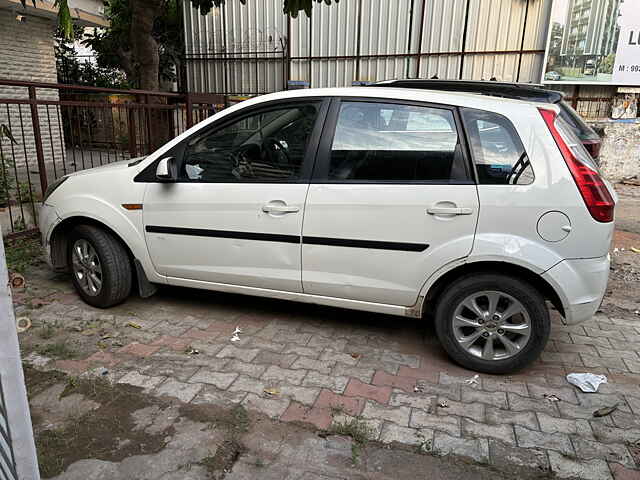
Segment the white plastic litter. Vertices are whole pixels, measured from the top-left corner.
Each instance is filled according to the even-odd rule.
[[[468,385],[478,385],[479,374],[478,376],[477,374],[472,377],[472,378],[465,380],[465,382],[464,383]]]
[[[598,375],[590,373],[571,373],[566,376],[568,382],[573,385],[579,388],[584,392],[589,393],[593,393],[597,392],[599,386],[603,383],[607,383],[607,377],[603,375]]]
[[[234,331],[232,336],[231,339],[232,342],[236,342],[240,340],[239,333],[242,333],[242,329],[238,326],[237,326]]]

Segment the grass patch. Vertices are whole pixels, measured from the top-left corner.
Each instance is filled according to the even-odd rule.
[[[47,324],[38,329],[38,336],[42,339],[46,340],[50,339],[54,337],[56,332],[56,328],[49,324]]]
[[[185,404],[180,407],[180,415],[196,422],[212,425],[218,430],[223,430],[226,439],[217,449],[215,453],[202,459],[199,463],[206,468],[210,478],[215,479],[222,478],[230,471],[237,460],[246,450],[240,439],[241,435],[249,430],[251,420],[246,409],[241,405],[237,405],[232,408],[225,408],[212,404],[203,404],[197,405]]]
[[[40,472],[43,478],[49,478],[63,471],[65,464],[64,458],[59,455],[60,450],[64,449],[68,439],[68,431],[62,429],[51,429],[42,431],[36,437],[37,455]]]
[[[330,433],[338,435],[347,436],[353,438],[353,443],[351,448],[352,452],[352,461],[354,464],[358,463],[362,450],[365,444],[373,435],[373,428],[368,425],[361,417],[354,417],[343,422],[338,422],[333,424],[330,430]]]
[[[359,417],[355,417],[344,422],[335,423],[331,428],[331,433],[338,435],[348,436],[352,438],[356,444],[363,444],[371,438],[373,434],[373,429],[364,421]]]
[[[156,405],[165,406],[162,400],[143,394],[141,389],[133,386],[117,384],[113,385],[101,378],[91,379],[67,377],[59,372],[41,372],[26,366],[24,372],[30,399],[55,384],[66,382],[62,396],[74,393],[81,394],[101,404],[98,408],[67,422],[62,427],[50,428],[45,419],[36,414],[32,416],[40,471],[43,478],[47,478],[57,475],[77,460],[92,458],[108,461],[118,462],[130,456],[156,453],[165,447],[165,437],[173,435],[173,427],[169,427],[163,431],[153,434],[140,430],[136,430],[131,414],[136,411],[149,406]]]
[[[100,404],[98,408],[87,413],[67,420],[63,425],[51,426],[39,410],[35,409],[32,416],[39,464],[43,478],[48,478],[59,474],[76,461],[89,458],[118,462],[128,457],[156,453],[166,447],[166,439],[176,434],[172,425],[162,431],[150,433],[144,429],[137,429],[133,413],[144,408],[156,405],[163,409],[175,403],[170,400],[145,394],[140,388],[122,384],[112,384],[102,377],[89,378],[68,376],[54,371],[41,372],[25,364],[25,376],[30,399],[56,384],[65,384],[61,397],[73,394],[79,394]],[[240,405],[230,408],[209,404],[202,405],[182,404],[180,408],[180,415],[195,421],[207,424],[224,434],[224,440],[216,450],[199,462],[207,469],[210,478],[223,478],[246,449],[241,441],[241,436],[250,430],[251,419],[245,408]],[[263,460],[257,460],[255,466],[264,466]],[[191,465],[185,465],[185,469],[189,469]]]
[[[39,354],[50,357],[61,359],[70,359],[76,357],[76,352],[72,349],[64,342],[58,342],[39,346],[36,350]]]
[[[5,251],[8,270],[14,272],[24,273],[28,267],[37,263],[41,260],[42,252],[42,248],[40,244],[39,238],[32,238],[24,237],[17,240],[9,241],[5,240]]]
[[[214,425],[218,428],[226,431],[230,437],[234,437],[249,430],[250,420],[247,410],[241,405],[237,405],[230,409],[221,407],[213,404],[207,404],[199,405],[185,404],[180,407],[180,413],[193,421],[203,423]]]
[[[211,455],[204,458],[200,462],[207,470],[211,478],[220,478],[220,474],[223,474],[229,472],[241,454],[246,450],[244,446],[235,439],[233,438],[223,442],[216,450],[215,455]]]

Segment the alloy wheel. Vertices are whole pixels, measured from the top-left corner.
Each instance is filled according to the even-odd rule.
[[[516,299],[510,295],[499,291],[479,291],[465,298],[457,307],[451,320],[455,339],[466,352],[476,357],[489,361],[503,360],[518,354],[527,344],[531,336],[531,320],[525,307]]]
[[[79,285],[86,294],[92,296],[97,296],[100,292],[102,288],[103,278],[102,269],[98,255],[92,245],[87,240],[79,239],[73,244],[72,255],[73,273]]]

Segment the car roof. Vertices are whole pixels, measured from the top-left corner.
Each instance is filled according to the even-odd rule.
[[[394,79],[374,83],[368,86],[382,87],[407,88],[416,88],[445,91],[457,91],[516,99],[547,103],[557,103],[563,99],[564,93],[547,89],[543,86],[539,84],[530,84],[489,81],[457,80],[423,79]]]
[[[238,104],[232,108],[274,100],[304,97],[347,97],[384,98],[400,100],[414,101],[457,106],[463,106],[491,111],[497,108],[496,98],[479,95],[467,92],[418,89],[406,88],[378,88],[374,89],[367,87],[351,87],[317,88],[283,91],[264,95],[247,100]],[[529,100],[524,100],[509,98],[500,98],[500,104],[504,107],[510,105],[514,106],[533,105],[540,106],[540,102],[533,102]]]

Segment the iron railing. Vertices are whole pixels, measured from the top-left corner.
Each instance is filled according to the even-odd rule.
[[[4,80],[0,80],[0,122],[11,135],[0,135],[0,222],[6,233],[13,235],[37,228],[38,205],[51,181],[69,173],[147,154],[181,133],[191,126],[227,106],[231,100],[225,96],[212,94],[190,94],[97,88],[71,85]]]
[[[11,431],[3,387],[2,382],[2,377],[0,374],[0,480],[18,480],[16,460],[12,440]]]

